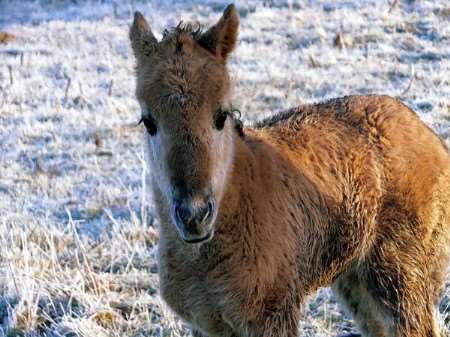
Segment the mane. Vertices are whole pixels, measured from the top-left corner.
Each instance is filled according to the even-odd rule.
[[[258,128],[270,127],[274,126],[281,122],[288,120],[294,117],[298,116],[301,110],[300,107],[297,107],[286,110],[280,111],[255,123],[253,127]]]
[[[342,111],[346,109],[344,105],[350,96],[344,96],[342,97],[334,98],[330,98],[323,101],[315,102],[308,104],[301,105],[285,110],[280,111],[271,116],[265,118],[260,121],[257,121],[253,126],[257,128],[272,127],[284,121],[295,119],[303,118],[314,113],[319,108],[331,104],[335,104],[335,112],[337,117]]]

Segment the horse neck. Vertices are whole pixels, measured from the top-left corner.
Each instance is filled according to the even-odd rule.
[[[246,208],[254,208],[257,203],[261,203],[261,197],[263,197],[260,192],[263,176],[261,169],[270,170],[270,164],[267,160],[270,161],[271,153],[266,151],[262,151],[258,148],[264,144],[256,138],[253,132],[249,135],[246,135],[244,139],[235,134],[233,162],[226,185],[224,194],[221,203],[221,217],[224,222],[230,222],[234,223],[236,218],[242,218],[242,213],[244,213]],[[266,161],[266,167],[260,168],[260,163]]]

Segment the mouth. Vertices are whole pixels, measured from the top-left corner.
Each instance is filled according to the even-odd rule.
[[[183,240],[185,243],[192,244],[204,242],[209,241],[213,236],[213,231],[210,231],[203,237],[192,239],[184,239],[183,237]]]

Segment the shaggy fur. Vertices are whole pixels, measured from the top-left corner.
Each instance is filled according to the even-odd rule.
[[[158,130],[155,136],[146,135],[147,155],[153,182],[153,191],[160,223],[159,268],[162,297],[177,314],[192,326],[194,336],[285,336],[296,337],[302,303],[306,297],[320,287],[331,285],[338,297],[353,315],[365,337],[437,337],[442,335],[435,320],[436,309],[448,263],[450,227],[450,156],[444,145],[413,111],[395,99],[385,96],[350,96],[314,105],[304,105],[245,129],[245,137],[240,137],[229,117],[221,131],[214,128],[214,113],[218,108],[226,106],[230,83],[225,61],[236,43],[238,22],[236,8],[229,6],[218,23],[204,33],[180,28],[167,33],[161,42],[157,42],[144,18],[138,12],[130,31],[130,37],[137,61],[137,96],[143,108],[143,115],[152,115]],[[210,240],[195,244],[184,243],[175,227],[171,215],[173,190],[181,181],[191,199],[211,190],[219,207],[213,225],[214,236]]]

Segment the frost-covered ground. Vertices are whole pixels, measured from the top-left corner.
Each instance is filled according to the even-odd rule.
[[[19,1],[0,0],[0,30],[16,35],[16,40],[0,46],[0,336],[38,335],[103,336],[183,336],[189,334],[183,324],[172,316],[157,295],[157,277],[153,251],[157,241],[150,201],[146,199],[140,128],[135,125],[140,115],[134,96],[133,65],[127,35],[133,11],[139,9],[145,13],[155,33],[159,36],[166,25],[175,25],[180,18],[208,23],[215,22],[226,4],[224,0],[187,2],[165,1]],[[235,83],[234,102],[248,121],[300,103],[355,93],[384,93],[402,98],[450,144],[450,4],[446,1],[399,1],[393,8],[388,1],[236,1],[241,15],[240,43],[229,64]],[[325,289],[309,301],[299,336],[333,336],[354,329],[351,319],[340,310],[329,291]],[[448,321],[449,291],[441,304],[442,324]]]

